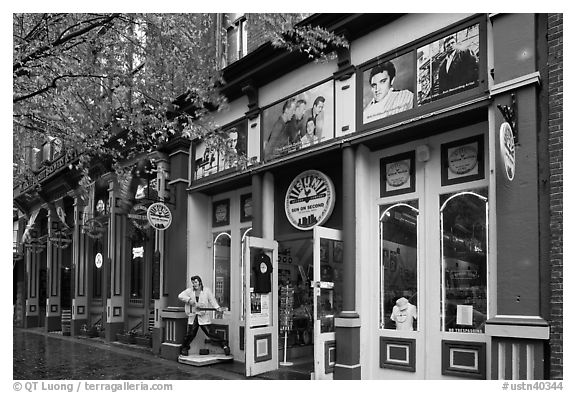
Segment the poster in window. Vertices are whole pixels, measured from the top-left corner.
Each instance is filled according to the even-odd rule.
[[[476,180],[484,179],[484,143],[482,135],[472,137],[441,145],[442,170],[441,179],[443,186]]]
[[[228,225],[230,222],[230,200],[228,199],[217,201],[213,203],[212,224],[213,227]]]
[[[385,157],[380,160],[380,196],[384,197],[412,192],[415,192],[415,152],[413,151],[408,152],[389,157]]]
[[[418,76],[417,81],[417,100],[419,106],[453,94],[461,92],[479,86],[479,50],[480,46],[479,35],[479,24],[473,25],[418,48],[417,53]]]
[[[287,98],[264,110],[262,114],[262,127],[263,155],[265,162],[334,138],[334,102],[333,81],[328,81],[317,86]]]
[[[413,108],[414,104],[414,81],[415,75],[414,64],[414,53],[410,52],[389,60],[378,61],[377,64],[363,72],[363,82],[362,86],[363,104],[363,124],[365,124],[397,114]]]

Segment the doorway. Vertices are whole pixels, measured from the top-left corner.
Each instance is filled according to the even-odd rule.
[[[343,247],[341,231],[317,226],[311,231],[278,241],[278,275],[279,297],[278,301],[279,313],[279,350],[280,366],[289,368],[293,372],[304,374],[312,379],[331,379],[335,362],[335,345],[334,318],[342,309],[342,255]]]
[[[459,377],[481,379],[486,377],[489,352],[488,338],[484,333],[484,325],[488,317],[489,280],[488,209],[488,180],[486,168],[485,134],[481,126],[477,125],[372,153],[372,181],[371,246],[369,259],[374,262],[366,266],[363,276],[365,305],[363,325],[371,334],[366,341],[372,353],[368,358],[375,362],[363,364],[367,371],[366,377],[372,379],[442,379]]]

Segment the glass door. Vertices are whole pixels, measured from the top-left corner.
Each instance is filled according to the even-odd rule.
[[[277,264],[278,252],[278,246],[276,241],[247,236],[245,239],[244,274],[246,278],[244,291],[245,295],[244,305],[245,325],[245,358],[246,376],[252,376],[278,369],[278,268]]]
[[[341,231],[317,226],[313,228],[314,248],[313,252],[314,278],[311,284],[313,289],[314,327],[314,370],[313,379],[333,379],[333,370],[335,362],[335,341],[334,318],[342,309],[342,297],[343,261],[342,257],[343,245]]]

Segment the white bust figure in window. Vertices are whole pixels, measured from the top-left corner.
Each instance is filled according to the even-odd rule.
[[[410,304],[406,298],[402,297],[396,301],[396,304],[393,308],[392,313],[390,319],[396,323],[396,330],[413,331],[413,322],[417,317],[417,309],[415,305]]]

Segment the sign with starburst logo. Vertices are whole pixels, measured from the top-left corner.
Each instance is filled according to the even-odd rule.
[[[303,230],[309,230],[318,225],[321,225],[328,220],[333,210],[335,202],[335,191],[334,186],[330,178],[320,171],[313,170],[309,170],[302,173],[295,178],[290,185],[287,191],[285,199],[285,212],[288,219],[291,224],[298,229]]]

